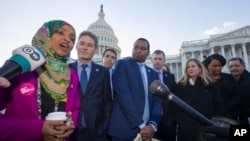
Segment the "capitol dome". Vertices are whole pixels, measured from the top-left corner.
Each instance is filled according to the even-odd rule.
[[[117,54],[117,59],[119,59],[120,58],[121,50],[119,46],[118,45],[118,40],[114,33],[114,31],[112,28],[104,19],[105,13],[104,15],[103,9],[103,5],[101,5],[101,9],[99,13],[98,14],[98,20],[90,25],[87,30],[92,32],[96,34],[98,38],[98,46],[99,50],[97,54],[93,57],[93,61],[94,61],[99,64],[102,64],[102,54],[105,50],[110,48],[115,50]]]

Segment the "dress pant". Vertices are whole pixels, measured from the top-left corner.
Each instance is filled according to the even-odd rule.
[[[78,129],[76,137],[77,139],[77,141],[94,141],[91,136],[87,129],[84,127],[80,126]]]
[[[133,141],[133,139],[131,139],[127,140],[114,137],[112,137],[112,141]]]
[[[160,120],[158,127],[157,132],[156,132],[154,137],[157,139],[161,140],[162,141],[176,141],[176,124],[173,120],[167,121],[166,120],[164,116],[162,114]]]

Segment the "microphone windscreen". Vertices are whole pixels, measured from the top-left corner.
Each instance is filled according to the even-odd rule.
[[[33,47],[28,45],[24,45],[16,49],[12,52],[13,56],[10,59],[10,61],[13,61],[20,65],[22,69],[22,73],[29,71],[33,71],[34,70],[43,64],[44,64],[45,60],[44,55],[42,49],[38,47]]]
[[[151,84],[149,88],[151,93],[153,93],[153,94],[157,91],[158,87],[162,85],[160,81],[158,80],[154,80]]]
[[[164,84],[162,83],[158,80],[154,80],[151,84],[149,90],[150,88],[150,92],[154,95],[160,98],[161,99],[166,99],[168,95],[169,94],[170,94],[168,87]]]
[[[210,120],[200,113],[195,109],[189,105],[181,99],[176,96],[170,92],[168,86],[164,84],[159,81],[160,80],[154,80],[150,86],[150,90],[153,94],[154,95],[162,99],[164,99],[168,98],[168,100],[172,102],[178,107],[185,112],[191,116],[196,120],[203,125],[212,125],[212,121]]]

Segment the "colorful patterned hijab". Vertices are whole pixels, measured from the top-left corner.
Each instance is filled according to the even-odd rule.
[[[44,66],[36,70],[39,76],[39,80],[40,80],[42,86],[45,90],[54,100],[59,101],[66,101],[66,92],[70,82],[70,71],[68,66],[66,62],[67,61],[67,57],[60,57],[56,55],[54,50],[52,48],[50,42],[50,40],[54,33],[56,33],[62,26],[67,25],[71,26],[74,30],[73,26],[66,22],[61,20],[54,20],[44,23],[43,25],[37,32],[34,36],[32,40],[32,46],[37,46],[41,47],[44,52],[46,62]]]

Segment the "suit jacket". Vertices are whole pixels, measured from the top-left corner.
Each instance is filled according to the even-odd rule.
[[[175,91],[177,84],[175,80],[175,76],[171,73],[163,70],[163,83],[168,86],[168,87],[171,93],[172,92],[174,95]],[[162,106],[163,114],[166,119],[166,121],[170,121],[169,117],[170,119],[172,115],[170,114],[172,111],[173,110],[172,103],[170,103],[168,99],[163,99],[162,102]]]
[[[145,98],[145,94],[143,84],[143,82],[138,64],[131,58],[125,58],[117,61],[113,74],[112,78],[113,82],[113,107],[110,124],[109,129],[109,135],[122,139],[128,140],[132,140],[140,130],[139,126],[143,123],[143,118],[142,120],[144,110]],[[155,96],[149,91],[148,92],[149,110],[150,114],[149,121],[154,121],[157,125],[160,118],[161,100]],[[145,65],[147,75],[148,83],[148,87],[153,81],[158,79],[158,74],[151,68]]]
[[[109,120],[110,122],[110,116],[112,108],[112,99],[111,94],[110,79],[109,70],[102,66],[94,63],[95,62],[92,62],[92,66],[86,90],[84,96],[83,94],[80,86],[79,84],[79,89],[81,100],[81,108],[80,117],[82,117],[82,113],[84,113],[87,129],[95,141],[104,141],[108,130]],[[75,62],[70,64],[70,65],[73,69],[77,70],[77,61]],[[79,126],[81,126],[80,123]]]

